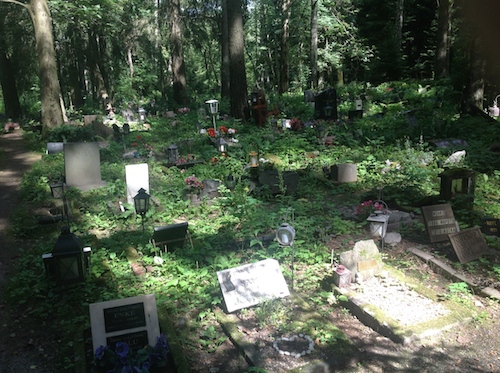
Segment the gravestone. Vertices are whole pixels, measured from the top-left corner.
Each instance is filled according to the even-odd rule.
[[[158,337],[160,336],[160,332],[155,298],[154,294],[140,296],[90,304],[89,307],[91,326],[93,349],[94,351],[101,346],[108,346],[112,348],[119,342],[125,342],[133,349],[138,349],[147,345],[154,346]]]
[[[500,235],[500,219],[494,218],[486,218],[482,219],[482,232],[487,235],[498,236]]]
[[[48,142],[47,145],[47,154],[56,154],[63,153],[64,149],[64,143],[62,142]]]
[[[149,172],[147,162],[142,164],[134,164],[125,166],[126,178],[126,184],[127,202],[133,205],[134,203],[133,198],[137,195],[138,191],[142,188],[149,194]]]
[[[381,271],[383,265],[378,247],[372,239],[355,242],[353,250],[342,252],[339,259],[341,265],[345,266],[351,273],[357,282],[361,282],[375,275]]]
[[[447,201],[451,201],[460,196],[465,197],[464,203],[469,206],[472,204],[474,198],[475,180],[475,172],[472,170],[461,168],[451,168],[438,175],[441,179],[440,190],[440,198]]]
[[[67,187],[75,187],[83,191],[85,191],[106,185],[101,178],[100,159],[99,144],[95,142],[90,142],[86,143],[64,143],[65,178]]]
[[[338,116],[337,105],[337,94],[335,89],[331,88],[325,90],[321,92],[315,96],[315,119],[337,120]],[[329,113],[324,109],[328,107],[330,108]]]
[[[84,115],[84,126],[86,126],[92,124],[93,122],[97,121],[98,117],[97,115]]]
[[[450,234],[449,238],[461,264],[464,264],[477,259],[490,250],[483,236],[479,227],[474,227],[458,232]]]
[[[357,164],[346,163],[344,164],[336,164],[331,167],[331,172],[330,177],[335,181],[339,183],[343,183],[356,182],[357,180]]]
[[[274,259],[267,259],[258,262],[216,272],[223,295],[227,310],[230,313],[234,311],[255,305],[265,300],[270,300],[276,298],[282,298],[290,295],[288,288],[279,266],[279,262]]]
[[[421,208],[425,226],[431,243],[446,241],[449,239],[448,235],[459,231],[458,223],[456,221],[450,204],[441,204],[437,205],[425,206]]]
[[[285,171],[281,173],[282,180],[280,180],[280,173],[275,169],[271,169],[269,170],[265,170],[259,174],[259,180],[258,180],[260,184],[269,186],[272,194],[282,193],[280,187],[281,183],[285,189],[285,194],[290,195],[294,194],[297,189],[299,180],[299,176],[297,172],[293,171]]]

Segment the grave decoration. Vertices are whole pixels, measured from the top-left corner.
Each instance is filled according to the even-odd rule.
[[[283,276],[277,260],[273,259],[266,259],[258,262],[216,272],[227,310],[229,313],[258,304],[263,301],[275,298],[282,298],[290,295],[287,285]]]
[[[338,120],[337,103],[337,94],[335,89],[331,88],[325,90],[321,92],[315,96],[315,119]]]
[[[254,118],[256,126],[263,127],[267,120],[268,111],[267,106],[267,102],[264,91],[259,89],[254,89],[251,94],[252,116]]]
[[[431,243],[440,242],[449,240],[448,235],[459,231],[458,223],[456,221],[450,204],[441,204],[437,205],[425,206],[421,208],[425,226]]]
[[[61,232],[57,240],[51,253],[42,255],[42,258],[47,276],[53,278],[61,285],[72,284],[83,281],[87,273],[90,269],[90,260],[91,248],[84,246],[79,238],[71,232],[68,226],[61,227]]]
[[[381,248],[383,249],[384,245],[384,241],[387,230],[389,219],[388,209],[387,204],[383,201],[375,201],[373,204],[375,208],[375,211],[369,215],[367,219],[366,219],[369,224],[370,230],[370,234],[375,237],[381,237]]]
[[[142,228],[143,234],[144,232],[144,218],[149,208],[150,195],[146,192],[144,188],[140,188],[138,192],[134,198],[134,205],[136,213],[137,214],[141,216]]]
[[[441,180],[440,189],[440,199],[447,201],[452,201],[460,197],[463,202],[467,205],[471,206],[474,198],[475,180],[475,172],[472,170],[461,168],[451,168],[439,174]]]
[[[490,250],[483,236],[479,227],[476,227],[468,229],[462,231],[449,234],[449,238],[461,264],[464,264],[477,259]]]

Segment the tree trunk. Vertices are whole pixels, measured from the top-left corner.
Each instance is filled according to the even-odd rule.
[[[397,0],[396,13],[395,22],[396,20],[395,29],[396,34],[395,36],[396,46],[396,50],[400,52],[401,52],[402,46],[402,34],[404,18],[404,0]]]
[[[450,13],[450,0],[438,0],[438,23],[435,68],[435,78],[444,78],[448,76],[449,72],[449,59],[450,37],[451,30]]]
[[[169,41],[171,49],[171,56],[173,88],[173,93],[174,99],[178,104],[183,105],[188,104],[187,86],[186,82],[185,69],[183,54],[182,35],[180,15],[180,0],[168,0],[169,8],[168,12],[170,27],[170,32]]]
[[[109,102],[109,95],[105,86],[104,79],[99,61],[100,48],[99,47],[99,36],[97,32],[92,28],[89,32],[89,50],[87,55],[88,57],[88,64],[90,72],[90,78],[92,85],[92,92],[95,99],[100,102],[104,111],[106,108],[106,106]]]
[[[484,58],[480,54],[479,41],[478,37],[472,41],[469,55],[470,61],[469,84],[467,92],[467,101],[469,104],[477,107],[481,110],[483,110],[484,89],[485,81],[485,62]]]
[[[283,17],[281,34],[281,38],[280,71],[280,77],[278,90],[280,94],[284,93],[288,90],[289,74],[289,50],[290,28],[291,6],[291,0],[282,0],[282,11]]]
[[[221,26],[222,30],[221,37],[221,98],[230,98],[230,66],[229,43],[228,18],[227,11],[227,0],[222,0],[222,19]]]
[[[61,95],[61,91],[57,71],[52,26],[52,21],[49,8],[46,0],[32,0],[26,5],[34,25],[35,36],[39,65],[39,70],[42,112],[42,134],[44,135],[51,129],[59,125],[63,124],[63,112],[60,99]]]
[[[0,83],[5,109],[5,113],[6,117],[16,121],[21,115],[21,109],[17,87],[15,78],[16,74],[9,56],[5,38],[0,38]],[[0,20],[0,34],[5,34],[4,21],[3,16]]]
[[[242,4],[241,0],[227,0],[228,27],[229,37],[230,75],[231,82],[230,85],[230,100],[231,114],[234,118],[248,120],[247,85],[244,52],[244,34],[243,27]]]
[[[317,22],[318,12],[318,0],[311,0],[311,34],[310,57],[310,67],[311,71],[310,82],[310,88],[317,89],[318,85],[318,72],[317,70],[318,52],[317,48],[318,44],[318,26]]]

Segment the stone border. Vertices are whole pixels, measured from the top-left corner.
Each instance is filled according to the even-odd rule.
[[[273,346],[277,351],[281,355],[291,356],[297,358],[304,356],[307,354],[311,354],[314,349],[314,342],[310,336],[300,333],[289,337],[284,337],[278,338],[273,342]],[[297,340],[299,338],[305,339],[308,343],[308,349],[300,352],[281,350],[278,345],[280,341],[288,341],[292,342]]]
[[[450,280],[458,282],[465,282],[475,293],[484,297],[489,297],[500,301],[500,291],[490,287],[482,288],[471,279],[455,270],[432,255],[422,250],[424,248],[428,248],[427,244],[421,246],[407,249],[407,251],[411,252],[429,265],[433,271],[445,277]]]

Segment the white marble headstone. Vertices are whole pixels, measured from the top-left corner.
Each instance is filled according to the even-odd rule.
[[[125,166],[126,178],[126,185],[127,201],[129,204],[133,204],[133,198],[137,195],[138,191],[142,188],[149,194],[149,177],[148,164],[144,163],[145,164],[134,164]]]

